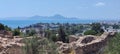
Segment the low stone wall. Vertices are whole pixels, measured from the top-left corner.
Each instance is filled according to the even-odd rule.
[[[58,42],[62,44],[58,46],[60,47],[58,49],[60,54],[71,54],[69,53],[78,54],[95,54],[100,53],[98,54],[103,54],[101,50],[102,49],[104,48],[107,43],[107,42],[110,37],[114,37],[116,32],[107,32],[103,33],[101,36],[95,36],[91,35],[83,36],[77,38],[77,37],[72,35],[70,38],[70,43],[64,43]]]

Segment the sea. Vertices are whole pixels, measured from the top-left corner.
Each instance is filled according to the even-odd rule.
[[[8,26],[12,28],[17,28],[19,25],[19,27],[23,27],[27,26],[38,23],[79,23],[84,24],[96,22],[100,22],[97,20],[79,20],[74,19],[70,20],[0,20],[0,24],[1,23]]]

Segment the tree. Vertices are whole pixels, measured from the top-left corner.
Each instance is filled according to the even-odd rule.
[[[11,28],[6,25],[4,25],[0,23],[0,30],[12,31],[11,30]]]
[[[58,40],[58,36],[56,36],[57,31],[47,29],[46,31],[45,29],[45,35],[44,36],[49,40],[51,40],[55,42]]]
[[[17,29],[20,29],[19,25]]]
[[[51,34],[52,34],[50,30],[48,29],[49,30],[45,30],[45,37],[49,39],[50,39]]]
[[[92,30],[88,30],[84,32],[84,35],[96,35],[98,33],[96,31]]]
[[[59,36],[59,40],[65,42],[67,42],[66,36],[67,38],[67,36],[63,29],[63,26],[61,24],[58,31]]]
[[[32,29],[31,29],[29,33],[29,36],[32,36],[36,34],[36,31]]]
[[[114,24],[114,25],[111,26],[115,29],[119,29],[120,28],[119,25]]]
[[[95,30],[96,32],[100,32],[98,31],[102,28],[101,27],[100,23],[94,23],[90,26],[92,26],[92,30]]]
[[[14,36],[20,35],[20,30],[18,29],[14,29],[13,33],[13,37]]]
[[[5,29],[4,25],[0,23],[0,30],[5,30]]]
[[[5,30],[10,31],[11,31],[11,28],[6,25],[5,27],[4,25],[5,29]]]
[[[101,27],[103,26],[99,23],[94,23],[90,26],[92,26],[91,30],[93,30],[98,33],[103,33],[104,31]]]
[[[54,34],[53,33],[50,37],[51,40],[55,42],[57,41],[58,37]]]

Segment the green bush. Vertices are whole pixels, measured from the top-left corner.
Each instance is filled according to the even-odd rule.
[[[23,50],[24,54],[58,54],[58,51],[56,50],[57,48],[56,44],[53,42],[45,38],[41,39],[40,40],[37,36],[33,36],[33,37],[34,38],[30,39],[25,38],[25,42],[26,46],[23,47]]]
[[[5,30],[10,31],[11,31],[11,28],[7,26],[3,26],[5,27]]]
[[[13,32],[13,36],[16,36],[21,34],[19,29],[15,29]]]
[[[57,41],[58,37],[54,34],[53,34],[50,39],[55,42]]]
[[[91,30],[93,30],[97,32],[98,33],[103,33],[104,31],[101,27],[103,26],[99,23],[94,23],[90,26],[92,27]]]
[[[6,25],[0,23],[0,30],[12,31],[11,30],[11,28]]]
[[[96,35],[98,33],[96,31],[92,30],[88,30],[84,32],[84,35]]]
[[[111,38],[111,39],[108,43],[107,48],[106,46],[105,53],[103,54],[120,54],[120,33],[115,36],[116,37]]]
[[[0,30],[5,30],[5,29],[4,25],[0,23]]]
[[[34,36],[36,33],[37,32],[33,29],[29,30],[27,30],[25,34],[26,34],[27,38],[29,36]]]
[[[31,30],[28,34],[30,35],[28,36],[32,36],[36,34],[35,30]]]

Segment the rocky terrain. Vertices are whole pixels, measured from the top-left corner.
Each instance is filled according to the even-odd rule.
[[[100,36],[95,36],[91,35],[81,36],[80,37],[72,35],[68,38],[70,39],[69,42],[71,43],[66,43],[58,42],[56,43],[60,46],[59,47],[58,49],[60,54],[103,54],[103,52],[108,40],[115,35],[116,32],[105,32]]]
[[[105,32],[100,36],[95,36],[91,35],[81,36],[70,35],[69,39],[69,43],[65,43],[61,42],[60,41],[56,42],[59,46],[57,50],[58,50],[60,54],[103,54],[103,52],[108,40],[112,37],[114,37],[114,36],[116,32]],[[22,42],[23,38],[19,36],[12,36],[12,33],[8,31],[0,31],[0,54],[23,54],[22,48],[21,47],[26,45]]]
[[[12,36],[12,33],[8,31],[0,31],[0,54],[22,54],[22,51],[21,46],[25,46],[23,45],[25,44],[20,41],[24,39],[18,36]]]

